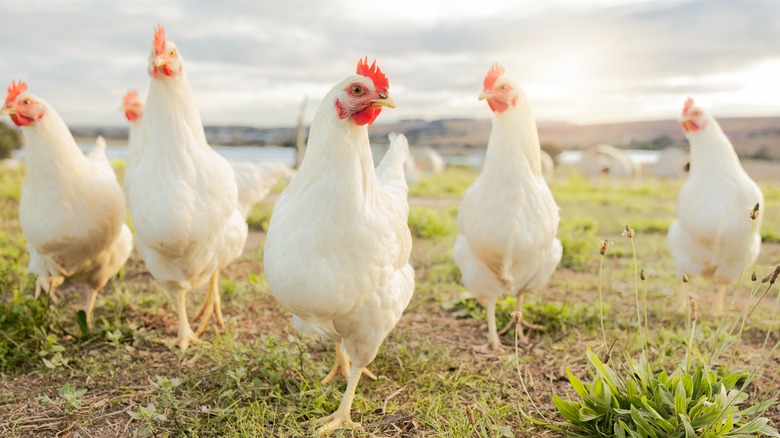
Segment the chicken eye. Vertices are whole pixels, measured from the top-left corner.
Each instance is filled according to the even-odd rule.
[[[505,91],[507,88],[506,84],[502,84],[500,87],[500,90]]]
[[[701,111],[697,110],[694,110],[692,113],[693,116],[696,117],[700,116],[701,115]]]
[[[22,102],[23,105],[29,105],[30,103],[29,99],[23,99]]]
[[[363,88],[357,85],[354,85],[351,90],[352,94],[356,96],[358,96],[362,94],[363,92]]]
[[[171,57],[175,57],[176,56],[176,52],[175,50],[171,50],[169,53],[170,58]]]

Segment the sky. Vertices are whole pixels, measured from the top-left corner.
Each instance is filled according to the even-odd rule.
[[[507,75],[524,88],[538,120],[587,123],[676,118],[687,95],[717,117],[780,115],[780,1],[774,0],[482,0],[379,0],[277,1],[25,0],[0,3],[0,84],[4,89],[12,79],[25,79],[31,93],[49,102],[70,126],[123,126],[124,119],[118,108],[125,90],[136,89],[144,97],[150,80],[146,72],[154,25],[164,25],[168,39],[177,44],[205,125],[294,126],[303,97],[308,97],[305,120],[310,121],[324,94],[334,85],[354,73],[357,60],[364,56],[375,59],[388,78],[397,109],[383,111],[379,123],[407,119],[490,118],[488,105],[477,100],[485,74],[494,61],[504,66]]]

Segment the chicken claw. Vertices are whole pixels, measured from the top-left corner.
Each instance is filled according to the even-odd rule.
[[[336,343],[336,362],[327,375],[319,382],[324,385],[330,383],[339,372],[347,380],[349,380],[351,365],[351,361],[342,350],[339,343]],[[366,368],[362,368],[362,374],[373,380],[377,380],[377,376]]]
[[[225,328],[224,320],[221,309],[221,303],[219,293],[219,273],[217,270],[212,276],[209,283],[209,289],[204,300],[203,304],[194,317],[193,320],[199,320],[199,325],[195,335],[199,336],[204,332],[213,314],[217,324],[223,331]]]
[[[344,425],[352,429],[362,430],[362,424],[352,421],[349,415],[344,416],[337,411],[325,417],[315,420],[315,424],[320,424],[325,423],[317,429],[317,434],[320,436],[326,436],[336,429]]]
[[[188,333],[181,334],[177,337],[175,342],[179,347],[182,351],[186,351],[190,345],[201,345],[207,342],[201,339],[190,329]]]

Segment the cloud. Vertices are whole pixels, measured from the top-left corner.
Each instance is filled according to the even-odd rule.
[[[5,42],[0,62],[0,81],[22,78],[29,82],[31,91],[53,104],[69,124],[122,124],[115,109],[124,91],[132,87],[144,92],[148,85],[146,65],[154,25],[161,23],[180,48],[205,123],[292,125],[302,97],[308,94],[310,115],[328,88],[352,72],[358,57],[376,58],[390,79],[391,91],[400,107],[381,116],[386,121],[405,118],[488,117],[476,100],[484,73],[492,62],[501,62],[516,81],[526,86],[540,118],[580,120],[628,116],[632,118],[675,116],[680,96],[694,93],[722,97],[713,101],[727,109],[729,105],[750,114],[750,102],[742,102],[750,85],[740,81],[739,73],[780,56],[775,47],[780,38],[780,4],[773,0],[603,1],[564,2],[504,1],[489,5],[472,2],[365,1],[358,4],[344,0],[323,2],[183,1],[162,3],[153,1],[111,2],[111,7],[98,0],[63,2],[3,2],[0,16],[13,18],[0,27],[0,37]],[[774,106],[762,103],[759,111],[780,113],[780,98]],[[724,75],[722,81],[696,83],[696,79]]]

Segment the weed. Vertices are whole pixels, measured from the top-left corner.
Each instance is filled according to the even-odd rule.
[[[136,411],[131,410],[126,413],[133,419],[141,422],[145,425],[138,432],[138,436],[145,437],[155,434],[155,425],[166,421],[168,417],[158,412],[154,404],[151,403],[146,406],[142,406]]]
[[[567,376],[580,401],[572,401],[553,395],[553,403],[566,421],[555,425],[545,424],[551,428],[576,436],[654,437],[677,437],[718,436],[743,437],[756,435],[780,436],[776,430],[768,425],[768,420],[760,415],[775,402],[775,398],[741,409],[737,408],[748,400],[748,395],[735,387],[748,378],[748,373],[730,373],[723,369],[709,370],[701,364],[693,365],[689,356],[670,374],[654,372],[644,353],[638,360],[629,360],[625,374],[621,374],[603,362],[588,348],[586,355],[594,371],[592,383],[583,383],[567,369]]]

